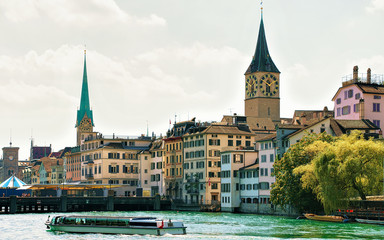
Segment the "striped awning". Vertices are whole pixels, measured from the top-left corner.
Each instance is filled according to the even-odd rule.
[[[14,176],[12,176],[0,184],[0,188],[18,188],[24,185],[26,185],[26,183],[25,183],[16,177]]]

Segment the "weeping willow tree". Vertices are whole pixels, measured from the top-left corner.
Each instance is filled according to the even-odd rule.
[[[311,144],[305,147],[304,151],[308,152],[317,153],[312,161],[304,165],[299,166],[294,169],[293,173],[299,176],[303,187],[307,189],[311,189],[316,195],[318,200],[323,204],[324,210],[328,213],[340,208],[346,207],[346,200],[358,197],[365,201],[368,195],[376,195],[382,193],[383,189],[383,169],[384,147],[382,142],[371,140],[365,140],[361,131],[354,131],[349,135],[343,135],[333,142],[315,141]]]

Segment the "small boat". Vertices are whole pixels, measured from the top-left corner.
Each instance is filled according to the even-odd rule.
[[[384,220],[378,220],[368,219],[364,219],[356,218],[355,220],[360,223],[370,224],[383,225],[384,225]]]
[[[152,235],[177,234],[186,234],[186,228],[182,221],[163,220],[152,217],[119,217],[97,216],[81,216],[73,215],[71,216],[55,216],[50,220],[49,219],[44,223],[50,231],[58,231],[76,233],[95,233],[118,234],[136,234],[143,235],[147,234]]]
[[[307,219],[319,221],[336,222],[349,222],[349,219],[347,218],[341,217],[343,216],[326,215],[307,214],[305,214],[303,215],[307,218]]]

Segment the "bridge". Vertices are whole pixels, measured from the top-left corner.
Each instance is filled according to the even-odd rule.
[[[136,197],[94,196],[90,197],[66,196],[65,195],[58,197],[19,197],[15,196],[5,197],[0,197],[0,213],[10,214],[19,213],[32,213],[55,212],[68,212],[91,211],[136,211],[140,210],[147,211],[152,211],[171,210],[171,200],[165,199],[160,199],[159,195],[152,197]]]

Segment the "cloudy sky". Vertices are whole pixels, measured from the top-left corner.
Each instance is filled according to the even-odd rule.
[[[9,146],[10,136],[14,146],[20,147],[20,159],[28,158],[31,135],[35,140],[36,145],[52,145],[55,152],[66,146],[74,146],[76,137],[75,125],[76,111],[79,106],[83,66],[83,50],[86,44],[90,101],[94,112],[95,130],[106,135],[114,134],[136,136],[147,132],[147,123],[150,133],[164,134],[169,126],[169,120],[183,121],[193,117],[203,121],[220,121],[223,114],[244,113],[244,74],[254,53],[260,20],[260,1],[254,0],[139,0],[89,0],[85,1],[69,0],[0,0],[0,106],[1,110],[0,127],[0,147]],[[264,20],[269,50],[273,60],[281,72],[281,117],[292,117],[294,110],[321,109],[326,106],[333,110],[331,99],[341,84],[342,77],[352,73],[353,65],[359,65],[360,71],[365,72],[369,66],[374,74],[384,73],[384,0],[344,0],[336,1],[264,0]]]

